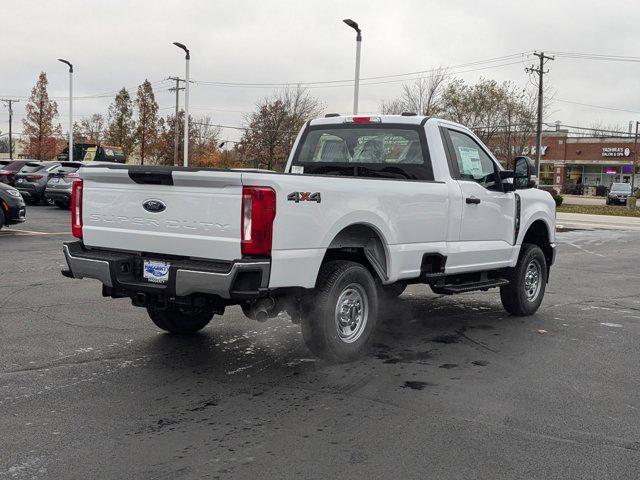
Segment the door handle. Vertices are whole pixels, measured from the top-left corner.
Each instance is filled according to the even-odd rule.
[[[472,197],[467,197],[465,200],[467,204],[478,204],[482,201],[478,198]]]

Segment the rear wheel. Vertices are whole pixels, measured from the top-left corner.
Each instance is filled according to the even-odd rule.
[[[0,208],[0,230],[5,224],[5,218],[4,214]]]
[[[546,260],[542,251],[537,245],[529,244],[522,244],[520,255],[517,265],[508,273],[509,284],[500,288],[501,300],[506,312],[516,316],[528,316],[535,313],[543,300],[547,279],[547,271]]]
[[[377,321],[378,311],[378,291],[371,273],[359,263],[348,261],[331,261],[323,265],[319,274],[314,297],[309,303],[311,305],[303,317],[302,326],[303,336],[308,347],[314,354],[333,362],[346,362],[363,355],[366,351]]]
[[[170,305],[162,309],[152,306],[146,307],[149,316],[156,326],[171,333],[178,334],[189,334],[197,332],[206,326],[212,319],[214,315],[213,311],[206,309],[198,309],[190,307],[183,307],[174,305]]]
[[[50,206],[55,206],[56,204],[54,200],[50,198],[46,198],[45,196],[45,203]]]

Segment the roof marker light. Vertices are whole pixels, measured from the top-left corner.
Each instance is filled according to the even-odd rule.
[[[344,122],[347,123],[378,123],[382,122],[380,117],[362,116],[355,116],[353,117],[349,117],[345,118]]]

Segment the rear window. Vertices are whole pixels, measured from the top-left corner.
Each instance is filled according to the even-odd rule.
[[[299,167],[291,170],[295,173],[360,176],[432,180],[431,166],[426,153],[425,141],[421,136],[421,129],[417,126],[390,126],[384,125],[376,126],[338,125],[329,127],[310,127],[304,135],[293,160],[293,165]]]
[[[300,163],[328,162],[349,163],[362,163],[395,164],[401,163],[416,164],[424,163],[420,139],[416,130],[412,130],[388,128],[367,128],[356,127],[350,128],[313,130],[309,132],[304,141],[299,158]]]
[[[45,165],[37,163],[27,163],[21,168],[19,173],[33,173],[38,171],[44,168],[46,166]]]
[[[13,172],[17,172],[28,162],[20,161],[12,161],[14,162],[10,162],[1,168],[5,170]]]
[[[83,164],[72,162],[62,162],[62,163],[55,171],[56,174],[62,174],[73,173],[77,171],[82,165]]]

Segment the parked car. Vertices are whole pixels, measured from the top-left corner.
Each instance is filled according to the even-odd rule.
[[[19,191],[13,187],[0,183],[0,229],[6,225],[11,225],[20,223],[25,221],[26,217],[26,208],[25,203]]]
[[[69,208],[71,198],[73,181],[78,178],[77,170],[83,166],[83,162],[71,162],[63,161],[51,174],[47,182],[44,195],[48,203],[54,204],[60,208],[65,209]]]
[[[29,204],[37,204],[45,201],[45,191],[47,183],[51,175],[61,164],[57,162],[39,162],[35,161],[25,164],[19,172],[15,176],[15,186],[20,192],[25,200]]]
[[[611,187],[607,196],[606,205],[612,205],[619,204],[626,205],[627,199],[631,194],[631,187],[630,183],[612,183]]]
[[[379,302],[400,295],[408,284],[427,284],[440,295],[499,288],[503,307],[513,316],[533,315],[541,304],[555,253],[555,204],[550,194],[534,187],[533,162],[528,157],[516,157],[514,171],[506,171],[476,135],[463,125],[435,118],[416,116],[383,115],[379,116],[332,116],[307,122],[295,142],[284,173],[249,170],[222,170],[104,164],[84,166],[73,184],[72,233],[79,240],[63,244],[68,277],[99,279],[103,295],[114,298],[130,297],[134,306],[145,307],[151,320],[162,330],[182,334],[199,331],[228,306],[238,304],[249,318],[263,321],[285,311],[302,327],[303,337],[312,353],[336,362],[348,361],[364,353],[377,323]]]
[[[0,168],[0,183],[4,183],[13,186],[14,184],[15,175],[19,172],[22,167],[28,163],[35,160],[15,160],[9,162],[1,167]]]

